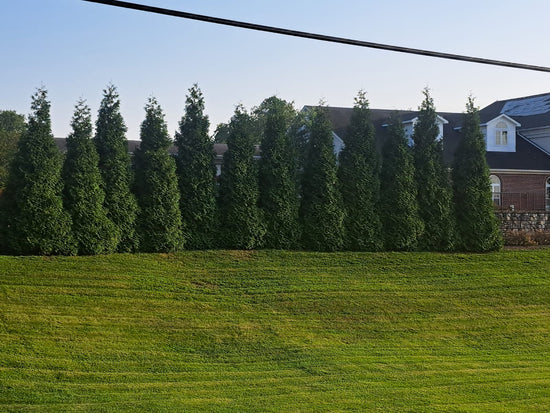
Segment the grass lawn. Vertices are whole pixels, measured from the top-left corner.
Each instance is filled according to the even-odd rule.
[[[414,253],[342,253],[328,254],[270,251],[249,252],[235,251],[190,252],[171,255],[140,254],[87,257],[0,257],[0,411],[185,412],[191,411],[318,412],[370,411],[391,412],[533,412],[550,410],[550,249],[475,255]]]

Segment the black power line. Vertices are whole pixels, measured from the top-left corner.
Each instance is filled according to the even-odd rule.
[[[398,52],[454,60],[515,68],[543,72],[550,72],[550,67],[532,65],[461,55],[397,46],[350,39],[287,29],[244,22],[185,12],[162,8],[116,0],[84,0],[84,1],[114,6],[124,8],[189,19],[224,25],[291,36],[343,44]]]

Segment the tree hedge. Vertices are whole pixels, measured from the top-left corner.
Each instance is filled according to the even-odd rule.
[[[180,207],[187,249],[205,249],[213,247],[216,234],[216,220],[217,214],[215,194],[215,178],[216,174],[214,145],[209,136],[209,119],[204,113],[204,99],[200,88],[195,84],[189,91],[186,101],[185,112],[179,124],[179,128],[175,136],[175,143],[178,150],[177,161],[177,170],[180,195]]]
[[[296,153],[290,130],[296,116],[296,112],[292,104],[273,96],[263,101],[256,111],[256,115],[262,119],[263,133],[261,144],[261,158],[259,162],[259,186],[260,190],[259,205],[262,210],[266,229],[264,245],[266,248],[283,249],[292,249],[297,247],[300,239],[299,216],[299,205],[297,187],[297,164]]]
[[[417,196],[417,190],[414,177],[414,163],[411,149],[408,145],[402,122],[397,113],[393,113],[388,124],[388,137],[382,148],[382,165],[380,179],[383,185],[381,186],[379,208],[384,238],[384,246],[385,250],[402,251],[412,251],[417,249],[419,239],[423,231],[423,223],[419,215]]]
[[[419,212],[425,227],[419,243],[421,249],[432,251],[447,251],[453,248],[453,231],[454,223],[452,211],[452,192],[449,173],[443,159],[443,147],[442,140],[438,140],[439,130],[437,123],[437,115],[433,101],[427,88],[423,91],[424,99],[419,109],[418,119],[414,127],[413,139],[414,143],[413,151],[414,155],[415,174]]]
[[[265,233],[265,228],[258,204],[259,195],[257,166],[254,160],[256,138],[253,133],[254,128],[253,119],[242,106],[238,106],[231,120],[229,134],[227,138],[227,150],[224,155],[222,173],[220,177],[219,196],[220,225],[219,230],[219,242],[222,247],[236,249],[252,249],[261,247]]]
[[[2,249],[7,252],[15,254],[49,255],[56,254],[70,255],[76,253],[76,244],[71,229],[71,218],[63,208],[62,192],[63,186],[61,175],[62,162],[61,155],[55,144],[51,130],[50,107],[46,90],[41,88],[33,96],[27,130],[19,140],[17,150],[11,166],[6,189],[0,200],[0,225]]]
[[[344,137],[344,147],[340,153],[338,173],[339,185],[342,196],[345,215],[344,223],[345,235],[344,249],[354,251],[376,251],[381,249],[383,245],[382,229],[378,209],[378,205],[380,185],[380,157],[377,149],[374,128],[370,118],[369,104],[364,91],[360,91],[356,98],[347,133]]]
[[[462,138],[456,151],[452,172],[454,199],[454,211],[456,219],[457,243],[457,248],[464,251],[483,252],[498,250],[502,247],[503,242],[498,220],[495,216],[489,178],[490,173],[485,154],[486,150],[484,136],[480,129],[479,113],[471,96],[467,103],[461,131]]]
[[[146,252],[172,252],[182,249],[184,240],[182,233],[181,215],[179,208],[179,196],[175,160],[168,152],[171,142],[161,108],[154,98],[150,98],[145,108],[146,117],[141,126],[141,144],[135,155],[136,176],[135,183],[135,190],[139,208],[139,213],[137,223],[137,230],[140,242],[140,250]]]
[[[327,109],[324,105],[311,109],[309,114],[308,131],[308,143],[304,169],[302,177],[300,215],[302,226],[302,244],[305,249],[319,251],[333,251],[342,250],[344,243],[344,215],[341,196],[338,186],[336,157],[334,151],[332,133],[332,126],[328,117]]]
[[[99,157],[99,166],[105,194],[105,205],[109,219],[114,223],[120,233],[120,240],[116,251],[123,252],[137,251],[138,247],[138,239],[136,233],[136,220],[138,209],[137,202],[134,195],[131,191],[132,180],[131,167],[131,160],[125,135],[127,130],[120,112],[120,100],[115,86],[110,85],[105,89],[101,103],[96,124],[96,132],[94,141]]]
[[[119,241],[120,234],[115,226],[107,216],[104,206],[105,195],[102,186],[102,181],[98,166],[99,157],[92,141],[92,127],[90,109],[82,99],[77,103],[71,124],[72,132],[66,140],[67,150],[63,168],[64,192],[64,205],[72,219],[72,226],[79,254],[88,255],[107,253],[114,251]]]

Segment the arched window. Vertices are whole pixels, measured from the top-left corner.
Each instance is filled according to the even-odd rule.
[[[549,211],[550,211],[550,176],[546,181],[546,210]]]
[[[496,124],[495,129],[495,145],[507,145],[508,143],[508,127],[506,123],[507,122],[501,121]]]
[[[490,179],[492,198],[494,204],[498,206],[501,206],[501,182],[498,176],[494,175],[490,175]]]

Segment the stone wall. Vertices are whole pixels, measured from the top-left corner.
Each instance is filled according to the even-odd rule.
[[[497,212],[496,215],[500,221],[505,245],[516,246],[550,245],[550,212]]]
[[[535,232],[546,231],[550,232],[550,212],[510,212],[497,212],[496,215],[499,219],[501,223],[501,229],[503,233],[516,232]]]

